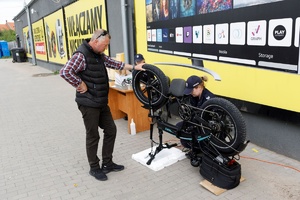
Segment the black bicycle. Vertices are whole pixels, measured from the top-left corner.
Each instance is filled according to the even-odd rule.
[[[236,106],[226,99],[218,97],[207,100],[200,108],[194,107],[189,104],[188,97],[183,95],[183,91],[185,87],[185,81],[182,79],[174,79],[169,86],[166,76],[159,68],[153,65],[145,64],[143,67],[146,71],[134,71],[133,76],[132,85],[135,95],[142,104],[145,109],[149,109],[149,115],[152,119],[150,126],[150,134],[151,146],[157,145],[156,150],[149,153],[150,158],[146,164],[150,165],[156,154],[160,152],[163,148],[170,148],[178,144],[163,144],[162,140],[163,132],[167,132],[181,139],[190,140],[192,145],[192,153],[197,148],[202,150],[200,151],[213,158],[217,158],[222,164],[227,165],[235,159],[239,159],[239,153],[243,151],[249,141],[246,141],[246,125],[243,116]],[[184,123],[180,128],[174,124],[169,123],[167,119],[162,116],[161,108],[164,107],[164,112],[169,113],[171,107],[175,105],[178,109],[178,114]],[[194,166],[199,166],[201,160],[196,153],[191,156],[191,164]],[[159,135],[159,142],[153,141],[153,127],[156,122]]]

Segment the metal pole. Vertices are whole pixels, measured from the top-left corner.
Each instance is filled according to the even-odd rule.
[[[127,13],[127,9],[128,3],[127,5],[126,0],[121,0],[121,7],[122,21],[123,37],[124,53],[124,57],[125,63],[127,63],[129,62],[128,41],[128,29],[127,20],[127,16],[126,11]]]
[[[26,9],[27,18],[28,24],[28,28],[30,40],[30,47],[32,58],[32,64],[35,65],[36,65],[36,59],[34,50],[33,46],[34,44],[32,34],[33,36],[32,31],[31,22],[30,18],[30,14],[28,6],[24,1],[24,5]]]

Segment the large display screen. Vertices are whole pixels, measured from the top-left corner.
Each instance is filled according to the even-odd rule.
[[[225,62],[289,72],[294,73],[299,73],[299,52],[300,0],[146,0],[147,40],[147,51],[199,59],[204,59]]]

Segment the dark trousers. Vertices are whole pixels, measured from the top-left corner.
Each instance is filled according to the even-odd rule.
[[[179,135],[185,138],[190,138],[188,139],[182,139],[180,136],[179,139],[180,137],[180,142],[183,147],[190,149],[192,148],[192,136],[190,135],[183,135],[185,136]],[[176,125],[179,129],[179,132],[182,128],[186,128],[184,127],[183,126],[183,121],[181,121],[176,124]],[[197,141],[193,144],[193,148],[197,150],[198,148],[199,150],[199,144]],[[188,125],[189,124],[184,125],[187,127]]]
[[[103,135],[102,158],[102,164],[108,165],[112,164],[112,157],[116,135],[116,126],[112,117],[110,110],[108,106],[101,108],[95,108],[78,105],[78,109],[81,111],[86,131],[86,151],[88,159],[89,164],[92,170],[100,167],[99,162],[100,160],[97,155],[99,141],[100,137],[98,129],[99,126],[103,131]]]

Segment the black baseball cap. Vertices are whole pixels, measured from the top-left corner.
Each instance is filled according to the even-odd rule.
[[[186,86],[184,90],[184,94],[187,95],[191,94],[191,93],[193,89],[193,88],[202,83],[202,79],[200,77],[193,75],[189,77],[186,82]]]
[[[145,60],[142,54],[136,54],[134,58],[134,62],[136,63],[137,62],[141,62],[139,61]]]

